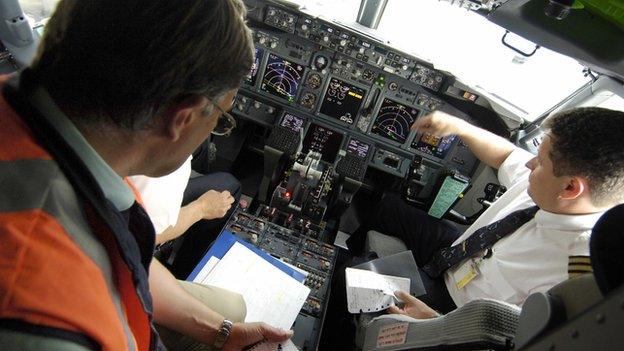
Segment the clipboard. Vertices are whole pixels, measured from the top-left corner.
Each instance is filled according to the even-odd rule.
[[[237,242],[243,245],[266,260],[267,261],[299,282],[303,283],[306,277],[305,275],[250,243],[236,236],[229,231],[223,230],[217,238],[207,253],[203,257],[186,279],[188,281],[193,281],[211,257],[222,259],[232,246]]]

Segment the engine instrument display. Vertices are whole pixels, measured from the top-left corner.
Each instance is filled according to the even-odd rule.
[[[358,112],[362,103],[366,90],[347,83],[336,78],[331,78],[329,83],[319,112],[330,117],[337,119],[350,125],[354,123]]]
[[[276,55],[271,53],[268,58],[264,75],[261,86],[262,90],[271,94],[285,99],[290,102],[294,101],[304,73],[304,67],[301,65],[293,63]]]
[[[245,79],[244,83],[251,86],[255,86],[255,84],[257,80],[257,76],[260,66],[260,62],[262,58],[263,54],[263,49],[261,48],[255,48],[254,61],[252,65],[251,71],[249,73],[245,78]]]
[[[451,148],[452,144],[456,137],[457,136],[437,137],[427,133],[424,133],[420,139],[415,139],[412,143],[411,148],[436,157],[442,159],[445,157]]]
[[[280,126],[284,127],[296,133],[298,133],[302,130],[304,122],[304,119],[289,113],[285,113],[280,124]]]
[[[303,147],[302,152],[306,153],[310,151],[314,151],[319,152],[322,156],[322,160],[329,163],[333,163],[342,143],[343,135],[331,129],[314,123],[311,123],[303,140]]]
[[[368,154],[370,147],[370,145],[368,144],[355,139],[350,139],[347,145],[347,152],[351,154],[360,158],[366,158]]]
[[[397,142],[401,143],[405,142],[409,134],[411,126],[416,119],[418,115],[419,110],[404,105],[387,98],[384,99],[376,118],[371,130],[372,133]]]

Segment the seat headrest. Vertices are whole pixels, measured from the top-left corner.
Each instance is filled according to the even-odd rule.
[[[602,215],[594,227],[592,231],[590,242],[590,249],[591,263],[596,281],[603,295],[620,286],[624,281],[624,204],[612,208]]]

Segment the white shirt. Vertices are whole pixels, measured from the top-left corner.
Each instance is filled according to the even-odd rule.
[[[445,272],[445,282],[450,295],[458,307],[478,298],[490,298],[514,304],[521,305],[528,296],[535,292],[543,292],[568,278],[568,270],[569,255],[589,255],[589,241],[591,230],[603,212],[585,215],[562,215],[539,210],[533,219],[508,236],[498,241],[492,248],[492,257],[478,261],[486,252],[477,255],[479,275],[461,289],[456,288],[456,281],[462,277],[459,271],[472,261],[468,260]],[[533,155],[521,149],[516,149],[504,162],[498,172],[499,181],[509,189],[465,231],[452,245],[457,245],[478,229],[501,219],[514,211],[536,205],[527,193],[529,170],[524,164],[531,159]]]
[[[145,209],[149,216],[154,226],[156,234],[160,234],[170,226],[174,226],[177,222],[179,213],[183,198],[184,191],[187,185],[191,172],[191,155],[182,166],[170,174],[156,178],[141,175],[129,177],[131,181],[141,196]]]

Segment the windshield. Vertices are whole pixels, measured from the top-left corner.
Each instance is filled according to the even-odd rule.
[[[525,58],[500,43],[505,29],[488,21],[483,16],[443,1],[433,0],[389,0],[376,33],[397,48],[434,64],[436,68],[448,71],[459,78],[463,82],[505,106],[521,117],[532,121],[591,80],[583,74],[583,66],[573,59],[541,47],[532,57]],[[360,0],[300,0],[295,2],[303,5],[312,12],[347,24],[356,21]],[[530,53],[535,48],[533,44],[511,33],[507,39],[523,51]]]
[[[583,67],[575,60],[541,47],[532,57],[524,58],[500,43],[505,30],[480,15],[444,1],[434,0],[389,0],[378,29],[374,31],[378,37],[388,40],[395,47],[432,63],[439,69],[445,70],[456,76],[463,82],[506,107],[519,116],[532,121],[574,92],[590,80],[583,73]],[[292,0],[312,13],[347,24],[355,22],[361,0]],[[37,21],[48,16],[58,0],[20,0],[23,10]],[[531,52],[535,45],[510,33],[509,40],[525,52]]]

